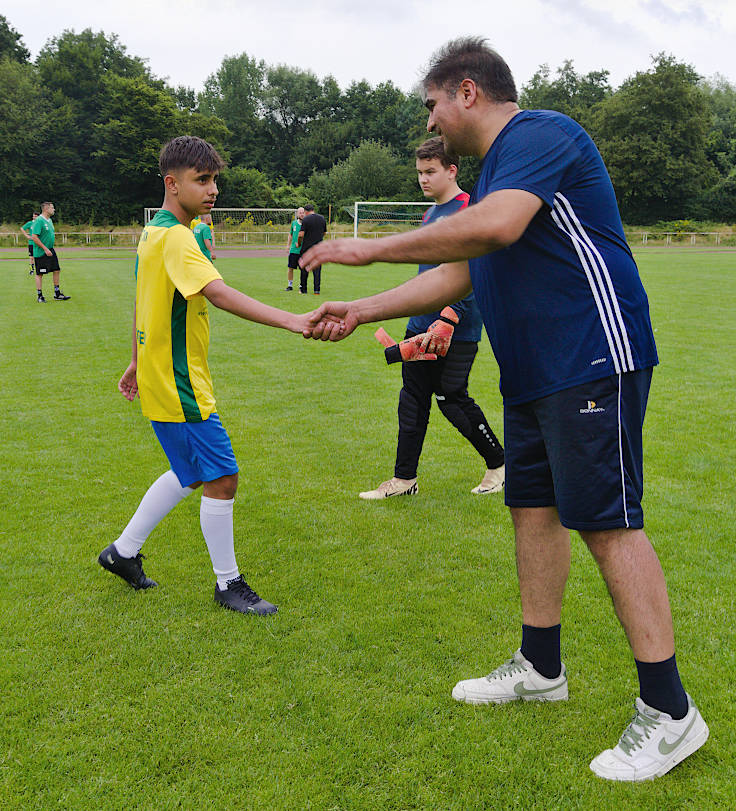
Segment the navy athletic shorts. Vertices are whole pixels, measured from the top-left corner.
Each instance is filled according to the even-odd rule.
[[[643,493],[642,431],[652,373],[651,368],[594,380],[530,402],[504,407],[504,440],[506,456],[505,503],[510,507],[537,507],[556,506],[562,525],[575,530],[599,530],[643,527],[642,497]]]
[[[206,421],[198,422],[169,422],[151,421],[153,429],[182,487],[186,487],[198,482],[206,482],[237,473],[239,469],[234,455],[229,437],[217,414],[212,412]]]
[[[287,265],[289,269],[298,269],[298,261],[300,257],[300,252],[290,252],[288,255]]]

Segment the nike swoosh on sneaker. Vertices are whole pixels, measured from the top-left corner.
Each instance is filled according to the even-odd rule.
[[[519,682],[514,685],[514,691],[518,696],[543,694],[557,689],[562,685],[558,684],[549,688],[537,689],[532,689],[526,688],[522,682]]]
[[[660,741],[658,747],[660,753],[664,755],[669,754],[681,744],[683,740],[690,730],[696,719],[697,715],[695,713],[690,723],[683,733],[672,743],[668,743],[664,737]]]
[[[114,565],[114,560],[112,557],[111,553],[108,553],[107,556],[107,560],[110,565]]]

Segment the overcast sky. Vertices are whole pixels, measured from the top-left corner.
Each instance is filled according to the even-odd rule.
[[[87,27],[118,35],[130,54],[146,58],[153,72],[175,84],[201,89],[205,77],[217,70],[223,57],[244,52],[271,65],[281,63],[310,70],[320,78],[332,74],[344,89],[351,81],[365,78],[373,85],[390,79],[405,91],[411,90],[431,52],[450,38],[469,34],[485,36],[509,63],[520,88],[543,62],[554,70],[566,59],[572,59],[578,73],[607,68],[614,86],[638,70],[649,69],[651,55],[664,51],[692,64],[703,76],[719,73],[736,84],[736,0],[465,0],[312,0],[308,3],[259,0],[209,0],[204,4],[186,0],[125,0],[119,3],[82,0],[20,0],[10,10],[1,10],[35,57],[48,39],[69,28],[78,32]]]

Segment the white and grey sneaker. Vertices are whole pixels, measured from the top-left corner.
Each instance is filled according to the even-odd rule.
[[[702,746],[709,738],[709,729],[696,706],[688,694],[688,712],[683,719],[673,720],[670,715],[649,707],[638,696],[635,701],[636,713],[615,747],[604,751],[591,761],[590,768],[598,776],[606,779],[620,781],[639,781],[650,780],[663,775]]]
[[[505,482],[505,464],[497,468],[493,469],[487,469],[481,483],[470,491],[474,494],[488,494],[500,492],[503,490]]]
[[[401,495],[414,495],[418,493],[417,479],[401,479],[395,477],[380,484],[375,490],[361,492],[358,496],[362,499],[371,500],[387,498],[387,497]]]
[[[513,657],[485,677],[461,681],[456,684],[451,694],[455,700],[476,705],[495,703],[500,704],[515,700],[534,701],[559,701],[568,699],[568,687],[564,663],[558,677],[553,679],[546,678],[537,672],[529,661],[517,649]]]

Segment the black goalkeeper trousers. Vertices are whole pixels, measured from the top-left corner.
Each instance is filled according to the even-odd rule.
[[[491,429],[483,412],[467,392],[469,374],[478,349],[478,343],[453,340],[446,356],[435,361],[415,361],[402,363],[403,386],[400,393],[398,409],[399,428],[395,472],[396,478],[415,479],[429,419],[432,398],[434,394],[441,412],[473,446],[484,460],[488,469],[499,467],[504,463],[503,447]],[[417,333],[407,332],[405,337],[411,337]]]

